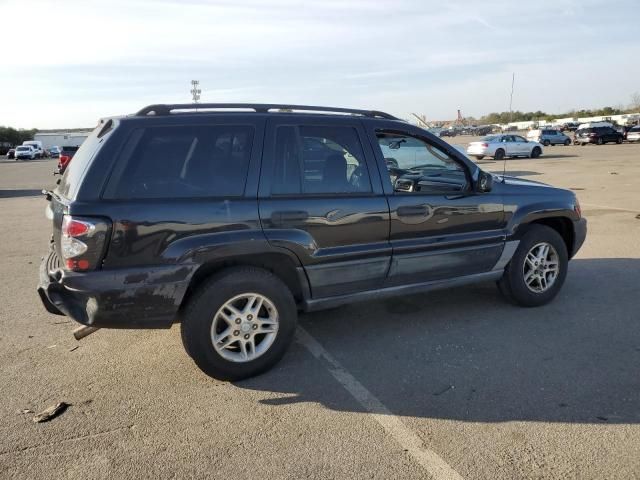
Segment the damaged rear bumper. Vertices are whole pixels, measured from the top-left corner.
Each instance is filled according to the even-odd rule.
[[[174,321],[178,310],[197,265],[166,265],[144,268],[107,270],[83,273],[67,272],[60,269],[51,270],[53,251],[43,261],[40,267],[40,280],[37,290],[45,308],[51,313],[68,316],[84,325],[102,328],[169,328]]]

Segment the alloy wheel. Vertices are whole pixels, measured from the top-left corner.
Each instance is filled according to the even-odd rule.
[[[535,293],[543,293],[549,290],[555,282],[560,272],[559,265],[559,256],[552,244],[545,242],[534,245],[525,256],[523,267],[523,277],[526,285],[529,290]]]
[[[265,296],[255,293],[243,293],[232,298],[219,308],[214,317],[211,326],[211,340],[216,352],[225,359],[234,362],[248,362],[254,360],[264,354],[272,345],[277,335],[279,323],[278,318],[278,312],[274,304]]]

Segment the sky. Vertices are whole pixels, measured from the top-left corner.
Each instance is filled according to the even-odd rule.
[[[465,116],[478,116],[495,111],[508,111],[512,76],[515,72],[513,110],[557,112],[583,108],[628,105],[634,92],[640,92],[639,0],[494,0],[472,1],[391,0],[387,1],[295,0],[101,0],[0,0],[2,27],[2,62],[0,77],[0,125],[44,129],[94,126],[100,117],[132,113],[151,103],[190,103],[191,79],[199,79],[203,102],[243,102],[323,105],[383,110],[405,119],[415,112],[431,120],[454,119],[459,107]]]

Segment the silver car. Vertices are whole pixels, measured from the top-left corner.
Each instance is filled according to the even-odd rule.
[[[640,141],[640,125],[636,126],[635,126],[628,131],[627,134],[626,140],[629,142],[636,142]]]
[[[529,140],[538,142],[545,146],[554,145],[563,145],[567,146],[571,145],[572,141],[568,136],[558,130],[552,129],[535,129],[537,130],[532,130],[527,133],[527,139]]]
[[[501,134],[496,135],[489,135],[478,141],[469,143],[466,153],[480,160],[486,156],[499,160],[505,157],[519,157],[517,156],[536,158],[543,154],[543,149],[540,143],[533,141],[529,141],[519,135]]]

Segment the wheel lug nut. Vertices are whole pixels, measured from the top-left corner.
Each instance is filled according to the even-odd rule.
[[[247,317],[247,318],[250,322],[253,318],[253,317],[250,313]]]
[[[245,334],[244,337],[244,339],[248,340],[250,337],[250,335],[249,334]]]
[[[258,325],[257,324],[253,324],[252,328],[254,329],[252,330],[256,330],[258,327]]]
[[[240,318],[236,318],[235,321],[236,324],[240,324],[241,323],[241,319]]]
[[[241,333],[237,330],[235,330],[233,333],[234,336],[237,336]]]

